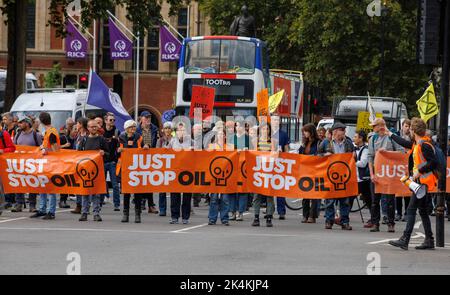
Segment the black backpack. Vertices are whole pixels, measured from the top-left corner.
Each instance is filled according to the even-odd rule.
[[[369,164],[367,163],[365,167],[358,167],[358,171],[359,179],[363,180],[367,180],[370,179],[370,175]],[[359,161],[361,159],[362,153],[364,150],[365,149],[369,148],[367,147],[369,146],[365,145],[358,151],[357,157],[357,161]]]
[[[39,146],[37,138],[37,132],[34,130],[32,130],[34,142],[35,142],[35,146]],[[17,141],[22,132],[22,131],[23,130],[19,129],[16,134],[14,138],[14,144],[17,144]]]

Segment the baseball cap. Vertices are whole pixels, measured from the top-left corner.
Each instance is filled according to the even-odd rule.
[[[23,116],[23,115],[19,117],[18,120],[19,123],[23,121],[24,121],[29,124],[32,125],[32,120],[27,116]]]
[[[383,125],[383,126],[387,124],[386,123],[384,119],[382,118],[376,118],[376,119],[368,125],[372,126]]]
[[[140,115],[140,117],[146,117],[151,116],[151,113],[148,111],[142,111]]]

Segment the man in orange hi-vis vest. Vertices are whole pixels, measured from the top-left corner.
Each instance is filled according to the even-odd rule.
[[[426,195],[419,199],[414,192],[407,209],[407,224],[404,233],[400,239],[395,241],[390,241],[389,244],[407,250],[411,234],[415,223],[416,212],[418,208],[425,232],[425,239],[423,243],[415,248],[420,250],[429,249],[434,249],[434,240],[431,226],[431,222],[428,213],[428,207],[431,202],[431,196],[427,193],[436,189],[438,180],[434,172],[438,165],[434,147],[430,138],[425,135],[427,126],[423,120],[418,118],[411,119],[411,133],[413,137],[413,142],[408,141],[396,135],[389,131],[389,136],[396,142],[404,147],[409,149],[409,157],[408,170],[414,181],[426,186]]]
[[[41,112],[38,118],[46,130],[43,130],[44,138],[41,146],[40,147],[43,156],[47,155],[49,151],[58,151],[60,148],[60,140],[58,130],[51,125],[51,118],[50,114],[46,112]],[[34,218],[44,216],[43,219],[48,220],[55,219],[56,205],[56,194],[41,194],[39,202],[39,210],[35,214],[29,217]],[[49,199],[49,204],[47,207],[47,199]]]

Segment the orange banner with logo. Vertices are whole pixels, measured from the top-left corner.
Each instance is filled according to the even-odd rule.
[[[394,194],[397,196],[411,196],[411,191],[404,185],[400,182],[400,178],[405,175],[409,175],[408,168],[408,155],[400,152],[385,151],[381,151],[376,154],[374,165],[377,177],[377,181],[375,184],[375,193]],[[450,181],[449,168],[447,168],[446,189],[447,193],[450,193]],[[447,167],[450,167],[450,157],[447,157]]]
[[[356,165],[355,160],[352,154],[340,154],[328,156],[314,156],[285,153],[255,152],[247,152],[246,158],[247,174],[247,190],[253,192],[269,196],[275,196],[293,198],[322,199],[333,198],[339,198],[359,195],[356,174]]]
[[[355,161],[352,154],[345,154],[322,157],[283,153],[254,152],[248,151],[244,152],[172,151],[165,149],[156,149],[146,150],[126,149],[122,155],[122,192],[129,193],[161,192],[224,193],[248,192],[274,196],[297,198],[338,198],[352,196],[356,196],[358,192]]]
[[[2,181],[5,193],[46,193],[86,195],[106,193],[106,186],[103,161],[102,157],[98,151],[85,151],[61,150],[57,152],[50,152],[44,157],[36,147],[19,147],[18,152],[0,155],[0,177]]]

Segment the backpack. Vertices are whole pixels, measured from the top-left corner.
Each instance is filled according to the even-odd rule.
[[[359,179],[364,180],[370,179],[370,175],[369,164],[367,163],[366,167],[358,167],[358,171]],[[369,147],[366,145],[364,145],[359,151],[357,155],[357,161],[360,161],[362,154],[363,151]]]
[[[434,142],[422,142],[422,144],[427,143],[425,144],[429,144],[432,148],[434,152],[435,157],[436,157],[437,166],[434,170],[433,168],[433,173],[439,180],[441,177],[446,175],[446,170],[447,158],[441,148],[433,141]]]
[[[39,146],[37,138],[37,132],[33,130],[32,130],[34,142],[35,142],[35,146]],[[17,144],[17,141],[22,132],[22,131],[20,128],[14,138],[14,143]]]

